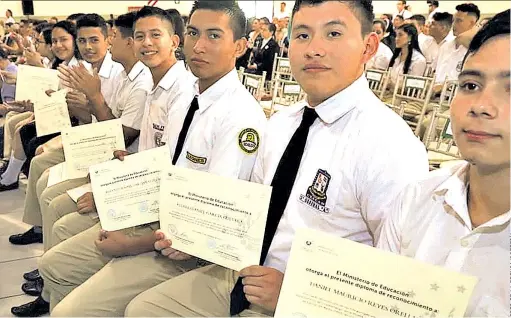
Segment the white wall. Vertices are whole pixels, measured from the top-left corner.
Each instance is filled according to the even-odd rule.
[[[36,16],[66,16],[72,13],[82,12],[87,13],[97,13],[103,15],[113,14],[117,15],[125,13],[129,6],[142,6],[147,4],[147,0],[117,1],[102,0],[96,1],[56,1],[34,0],[34,10]],[[259,0],[255,1],[240,0],[240,5],[246,12],[247,18],[255,15],[259,17],[264,16],[271,18],[272,10],[279,11],[281,1],[274,0],[272,5],[270,1]],[[479,6],[483,14],[493,14],[510,8],[509,1],[471,1]],[[188,14],[193,4],[192,0],[182,0],[178,5],[174,1],[164,0],[160,0],[156,6],[166,9],[171,8],[176,8],[183,14]],[[6,9],[11,9],[15,17],[22,17],[22,8],[20,0],[0,0],[0,12],[2,17]],[[376,14],[396,12],[396,1],[373,1]],[[427,5],[425,0],[413,0],[408,2],[412,7],[413,13],[427,13]],[[449,12],[454,13],[456,4],[457,5],[465,1],[452,1],[440,0],[440,8]],[[295,1],[285,1],[287,4],[287,9],[290,13]]]

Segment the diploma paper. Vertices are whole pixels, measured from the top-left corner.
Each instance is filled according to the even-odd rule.
[[[49,168],[49,175],[47,184],[47,188],[57,184],[62,182],[68,180],[67,176],[65,174],[65,162],[63,162]]]
[[[66,100],[67,90],[61,90],[52,94],[50,97],[46,96],[42,96],[41,98],[34,102],[34,113],[36,121],[36,127],[37,137],[45,136],[59,132],[71,127],[71,123]]]
[[[309,229],[297,230],[283,282],[275,317],[403,317],[407,318],[420,317],[463,317],[477,279],[401,256]]]
[[[46,92],[48,90],[58,91],[59,85],[58,71],[56,70],[24,65],[19,65],[18,67],[16,85],[16,100],[20,101],[29,100],[34,103],[39,100],[47,97]]]
[[[66,191],[67,193],[70,197],[75,203],[77,202],[79,198],[87,193],[92,192],[92,188],[90,183],[88,183],[86,184],[81,186],[70,190]]]
[[[164,167],[171,165],[170,155],[168,145],[124,157],[124,161],[114,160],[92,166],[90,170],[90,175],[95,202],[102,228],[108,231],[113,231],[158,221],[159,217],[159,198],[161,171]]]
[[[271,191],[271,187],[239,180],[230,179],[203,172],[173,166],[165,169],[162,174],[160,197],[160,226],[168,238],[172,240],[172,247],[178,250],[237,271],[249,266],[259,264]]]
[[[116,150],[125,150],[122,126],[120,119],[114,119],[92,124],[77,126],[64,130],[62,134],[62,140],[66,162],[66,172],[69,179],[79,178],[87,176],[90,166],[107,161],[113,158],[113,152]]]

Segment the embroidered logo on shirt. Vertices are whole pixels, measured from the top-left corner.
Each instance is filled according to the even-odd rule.
[[[256,130],[255,130],[251,128],[248,128],[241,131],[238,138],[238,142],[240,149],[244,152],[248,154],[252,154],[256,152],[258,149],[260,141],[259,135]]]
[[[308,187],[306,195],[301,194],[299,198],[300,201],[321,212],[328,213],[331,211],[326,206],[327,197],[326,193],[331,179],[330,175],[326,170],[318,169],[312,185]]]
[[[207,161],[207,158],[203,157],[199,157],[192,154],[188,152],[187,151],[186,158],[193,163],[198,164],[205,165]]]
[[[161,132],[155,132],[154,135],[154,140],[157,147],[159,147],[165,145],[166,143],[162,141],[163,135]]]

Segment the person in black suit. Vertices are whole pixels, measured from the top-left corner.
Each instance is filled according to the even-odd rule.
[[[248,72],[253,73],[260,75],[266,70],[266,79],[271,80],[272,73],[273,69],[274,58],[275,54],[279,52],[280,48],[274,37],[276,30],[275,24],[263,24],[261,27],[261,32],[263,39],[261,44],[257,50],[254,49],[253,59],[251,64],[248,67]]]

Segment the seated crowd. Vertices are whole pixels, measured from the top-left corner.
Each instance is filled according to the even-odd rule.
[[[196,0],[189,15],[184,18],[177,10],[148,7],[107,20],[97,14],[74,14],[63,20],[15,22],[8,11],[0,52],[3,159],[0,168],[0,193],[19,189],[20,175],[27,176],[23,221],[33,226],[28,232],[10,235],[9,241],[16,246],[42,242],[45,250],[36,269],[24,274],[23,292],[38,298],[10,309],[15,316],[130,316],[139,317],[162,316],[274,316],[295,232],[304,226],[479,278],[465,315],[475,317],[509,317],[510,300],[509,283],[510,162],[510,19],[508,10],[482,22],[477,4],[460,3],[453,14],[441,10],[438,1],[429,1],[429,16],[414,14],[405,1],[398,1],[397,14],[374,17],[372,0],[350,1],[296,0],[290,17],[284,14],[285,2],[271,23],[267,18],[247,19],[235,1]],[[157,222],[117,231],[103,230],[91,190],[74,200],[67,191],[90,185],[89,176],[49,185],[50,168],[66,161],[61,133],[38,137],[33,102],[16,99],[17,71],[19,64],[58,70],[61,89],[67,89],[66,99],[72,127],[120,119],[127,151],[114,151],[113,160],[122,160],[131,154],[159,147],[168,147],[173,165],[272,186],[261,262],[237,272],[175,250]],[[404,74],[432,79],[431,99],[440,98],[445,81],[457,80],[457,92],[445,114],[450,116],[453,137],[461,159],[449,167],[430,172],[427,149],[405,120],[389,106]],[[277,61],[281,58],[289,62],[291,70],[286,79],[298,84],[304,99],[266,115],[259,95],[250,94],[240,77],[266,74],[262,88],[272,99]],[[300,199],[319,172],[327,176],[323,208]],[[385,71],[389,84],[379,97],[371,89],[365,74],[369,70]],[[255,151],[247,151],[238,142],[247,129],[256,133]]]

